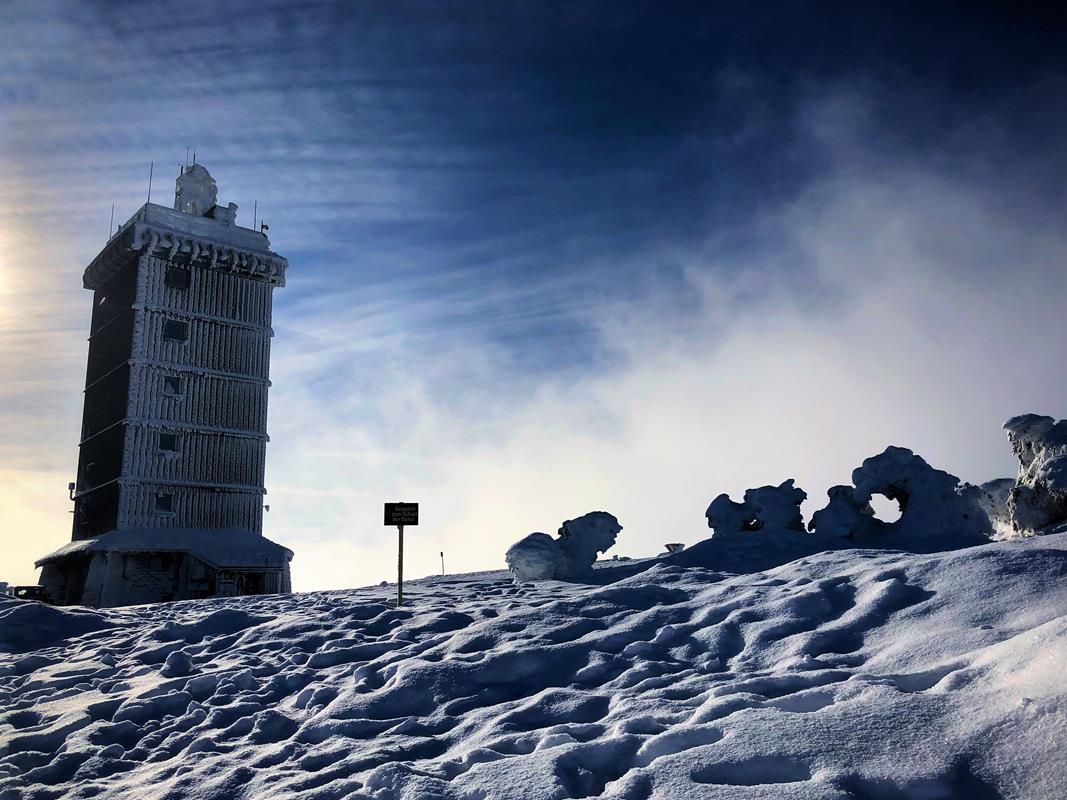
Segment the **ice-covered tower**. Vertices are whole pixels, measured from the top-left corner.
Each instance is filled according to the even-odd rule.
[[[270,250],[264,233],[235,225],[237,205],[218,206],[215,182],[203,165],[192,165],[177,178],[174,209],[148,203],[117,231],[84,271],[83,287],[94,291],[78,472],[74,493],[73,542],[37,562],[42,568],[41,582],[58,603],[108,606],[209,596],[290,591],[289,550],[262,537],[272,290],[284,285],[287,260]]]

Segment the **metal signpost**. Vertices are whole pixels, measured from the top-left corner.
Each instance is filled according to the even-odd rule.
[[[404,527],[408,525],[418,526],[418,503],[397,503],[384,503],[384,525],[389,526],[398,526],[398,570],[397,593],[397,607],[401,607],[403,600],[402,584],[403,580],[403,539]]]

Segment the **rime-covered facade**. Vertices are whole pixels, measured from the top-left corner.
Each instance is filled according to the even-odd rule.
[[[273,289],[284,285],[287,261],[272,251],[264,233],[235,225],[236,205],[217,206],[214,180],[202,166],[194,165],[178,177],[174,208],[147,203],[113,236],[84,272],[83,285],[94,292],[78,471],[75,487],[72,543],[37,562],[42,568],[41,581],[57,603],[105,606],[224,595],[290,591],[289,564],[293,552],[262,537],[272,297]]]

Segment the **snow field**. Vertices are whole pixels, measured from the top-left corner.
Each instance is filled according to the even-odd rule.
[[[0,607],[0,798],[452,798],[465,800],[609,797],[633,799],[770,798],[1067,798],[1067,703],[1063,672],[1067,659],[1067,533],[927,555],[868,550],[833,550],[748,576],[664,563],[601,587],[551,582],[515,584],[505,572],[418,581],[405,588],[409,607],[393,609],[389,588],[197,601],[102,612],[73,612],[12,600]]]

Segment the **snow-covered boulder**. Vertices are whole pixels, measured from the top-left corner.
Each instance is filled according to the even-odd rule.
[[[709,505],[705,513],[708,527],[713,530],[713,538],[721,538],[757,529],[755,513],[751,506],[746,503],[736,503],[726,493],[716,496]]]
[[[855,487],[848,485],[835,485],[828,490],[828,504],[823,508],[813,513],[812,518],[808,525],[809,530],[821,538],[830,539],[853,539],[859,534],[865,533],[876,523],[874,511],[869,501],[857,500]]]
[[[814,514],[806,532],[800,506],[808,495],[791,480],[747,490],[740,504],[723,493],[710,502],[705,515],[713,537],[678,554],[665,557],[668,563],[737,572],[764,570],[820,551],[853,547],[885,547],[922,553],[954,549],[988,542],[994,529],[991,520],[1004,489],[999,483],[981,487],[962,484],[956,476],[935,468],[908,449],[890,446],[881,454],[866,459],[852,474],[853,484],[830,487],[827,505]],[[896,522],[879,521],[870,503],[876,493],[898,502],[903,513]]]
[[[602,511],[594,511],[572,520],[565,521],[558,531],[558,537],[554,539],[544,533],[532,533],[510,547],[505,555],[506,562],[517,582],[553,579],[566,580],[582,579],[590,575],[598,554],[606,551],[613,546],[622,527],[613,515]]]
[[[752,509],[761,529],[804,532],[804,523],[801,509],[801,505],[807,497],[806,492],[794,486],[794,479],[789,479],[777,486],[766,486],[750,489],[744,494],[744,500]]]
[[[834,487],[830,490],[828,506],[813,515],[812,528],[819,537],[844,537],[861,547],[889,547],[917,552],[932,552],[987,543],[993,530],[990,519],[979,500],[977,487],[961,485],[958,477],[929,465],[922,457],[905,448],[890,446],[883,453],[866,459],[852,474],[854,487],[849,498],[847,487]],[[870,500],[877,493],[899,503],[901,518],[890,523],[877,519],[870,509]]]
[[[599,553],[605,552],[614,545],[618,534],[623,529],[616,517],[609,513],[601,511],[593,511],[573,520],[566,520],[558,530],[558,542],[565,557],[559,577],[566,579],[583,577],[589,575]]]
[[[1067,420],[1056,421],[1051,417],[1031,414],[1010,418],[1004,425],[1013,451],[1020,463],[1018,479],[1008,498],[1008,513],[1012,527],[1019,533],[1028,534],[1067,521]]]
[[[708,507],[705,514],[710,529],[719,537],[760,530],[782,531],[787,530],[804,532],[804,524],[800,507],[807,496],[803,490],[794,486],[794,479],[789,479],[777,486],[769,485],[746,490],[742,503],[735,502],[726,494],[718,495]]]
[[[1009,503],[1012,492],[1016,485],[1016,480],[1012,478],[999,478],[974,486],[967,484],[961,485],[961,493],[969,493],[981,507],[989,519],[993,529],[994,537],[998,539],[1013,538],[1018,535],[1011,521]]]
[[[800,506],[807,496],[803,490],[795,486],[792,478],[779,484],[753,488],[746,491],[742,503],[735,502],[726,494],[717,495],[705,511],[708,527],[714,531],[710,538],[682,551],[665,557],[666,563],[682,566],[695,566],[732,572],[751,572],[767,569],[814,553],[825,548],[816,537],[805,533],[803,518]]]
[[[564,556],[558,542],[544,532],[536,532],[528,535],[511,546],[505,554],[506,563],[517,581],[521,582],[539,580],[554,579],[561,570]]]

